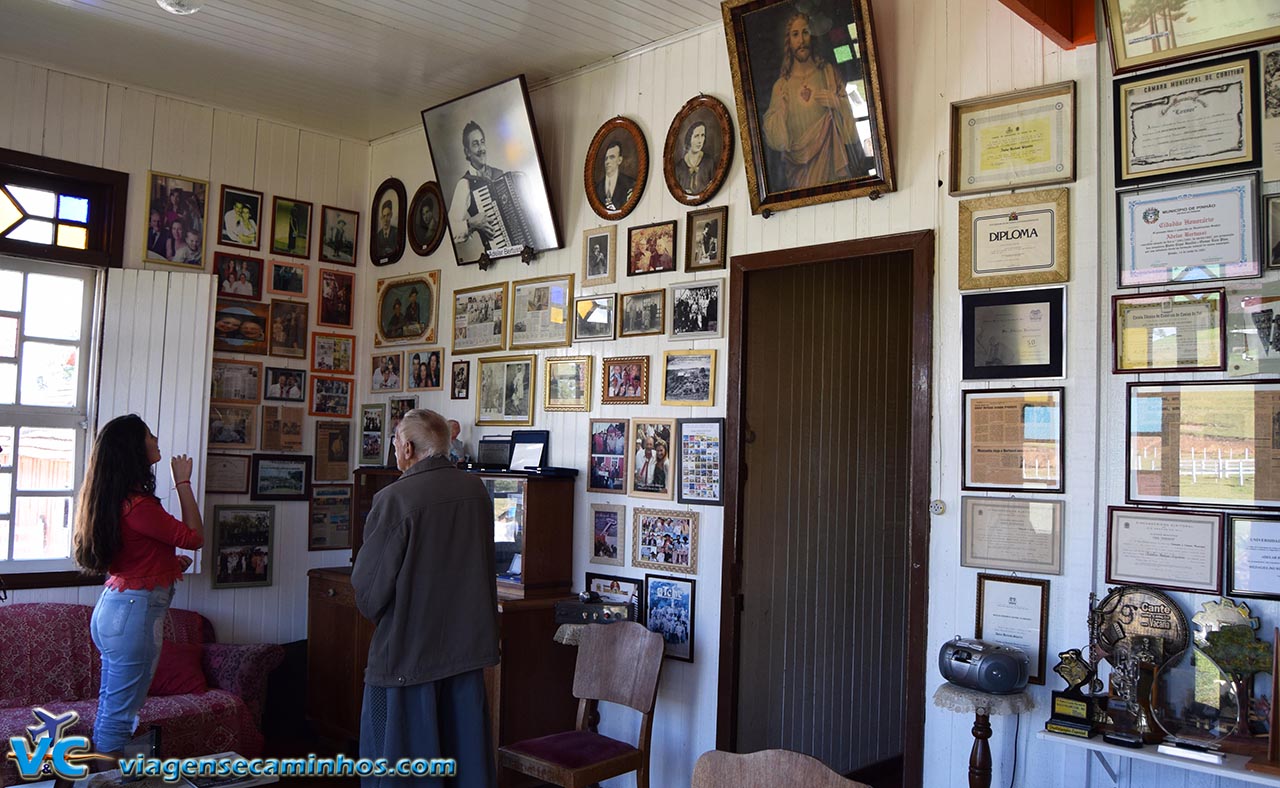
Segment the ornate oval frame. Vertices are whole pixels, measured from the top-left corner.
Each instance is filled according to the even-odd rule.
[[[385,179],[375,190],[371,210],[371,228],[369,236],[369,255],[374,266],[389,266],[399,261],[403,255],[405,247],[407,200],[404,184],[396,177]],[[396,222],[393,227],[394,237],[394,246],[389,249],[379,249],[378,240],[380,223],[379,203],[384,193],[389,190],[397,195],[399,208],[396,212]]]
[[[649,163],[647,143],[641,128],[633,121],[620,115],[605,122],[594,135],[587,152],[583,169],[584,189],[588,203],[596,214],[605,220],[620,220],[632,212],[642,197],[647,180]],[[625,132],[630,139],[636,151],[637,167],[634,186],[630,197],[618,210],[610,210],[596,192],[596,161],[602,161],[605,150],[602,145],[611,134],[619,130]],[[603,165],[600,170],[603,179]]]
[[[438,181],[432,180],[424,183],[419,187],[409,205],[409,210],[406,219],[406,232],[409,246],[416,254],[424,257],[433,253],[442,241],[447,223],[447,212],[441,188]],[[434,196],[438,207],[438,221],[435,231],[430,238],[422,238],[418,237],[416,219],[423,201],[430,196]]]
[[[682,204],[693,206],[705,203],[715,195],[726,179],[734,153],[734,132],[728,108],[716,98],[704,94],[700,94],[687,101],[672,120],[666,136],[662,158],[664,179],[671,195]],[[691,193],[685,190],[678,179],[677,167],[686,143],[681,137],[681,128],[698,111],[710,112],[714,120],[722,142],[718,157],[712,164],[711,176],[706,186],[697,192]]]

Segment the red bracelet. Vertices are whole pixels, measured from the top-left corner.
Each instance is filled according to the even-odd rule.
[[[185,484],[189,486],[192,484],[189,480],[185,480],[175,484],[175,488],[184,484]]]

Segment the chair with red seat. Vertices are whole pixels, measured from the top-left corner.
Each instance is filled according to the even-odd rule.
[[[634,622],[586,625],[582,633],[575,668],[573,695],[580,700],[576,730],[513,743],[499,748],[499,766],[566,788],[581,788],[611,777],[635,771],[637,788],[647,788],[653,713],[664,648],[663,637]],[[640,732],[636,746],[599,734],[588,728],[600,700],[627,706],[641,713]]]

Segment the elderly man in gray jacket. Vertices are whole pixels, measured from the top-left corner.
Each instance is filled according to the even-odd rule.
[[[482,670],[499,662],[497,603],[494,569],[493,507],[482,480],[454,467],[449,459],[450,433],[446,421],[436,412],[416,408],[405,415],[393,435],[393,450],[403,477],[376,494],[365,527],[364,542],[354,566],[352,580],[359,612],[376,624],[369,652],[361,717],[360,756],[374,758],[456,758],[456,786],[491,788],[497,784]],[[441,783],[418,776],[362,777],[362,788],[404,788]]]

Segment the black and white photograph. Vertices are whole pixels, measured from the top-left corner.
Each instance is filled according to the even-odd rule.
[[[648,148],[643,132],[635,121],[621,116],[616,116],[604,122],[594,135],[588,149],[584,166],[584,186],[589,205],[601,219],[616,220],[623,218],[632,212],[643,194],[648,174]]]
[[[476,426],[503,425],[516,425],[531,426],[533,422],[533,402],[536,390],[534,377],[536,370],[536,356],[526,355],[483,358],[478,359],[479,394],[476,406]]]
[[[519,76],[421,111],[422,119],[433,163],[445,198],[453,251],[458,265],[478,262],[482,253],[498,256],[513,254],[527,246],[538,252],[559,248],[562,244],[552,206],[524,75]]]
[[[672,197],[686,205],[699,205],[711,199],[721,186],[728,172],[733,152],[733,136],[729,110],[716,98],[701,93],[688,101],[675,116],[667,132],[663,155],[664,178]]]
[[[259,233],[263,196],[261,192],[234,186],[225,185],[221,187],[219,238],[219,244],[258,250],[261,244],[261,239]]]
[[[469,398],[470,380],[470,361],[464,360],[452,362],[452,370],[451,399],[458,400],[464,400]]]
[[[268,505],[220,505],[214,507],[210,558],[216,561],[212,581],[212,588],[226,588],[264,586],[271,586],[272,547],[275,507]]]
[[[619,337],[627,337],[660,334],[665,331],[665,288],[621,294]]]
[[[322,206],[321,240],[318,257],[320,261],[351,266],[356,266],[355,252],[358,235],[359,212],[334,207]]]
[[[583,236],[583,272],[582,285],[586,287],[614,283],[616,276],[615,256],[616,246],[616,225],[585,230]]]
[[[611,340],[615,338],[616,312],[616,293],[607,295],[577,297],[574,302],[574,342]]]
[[[442,191],[438,182],[429,180],[420,186],[410,203],[408,229],[408,241],[415,254],[427,256],[433,253],[439,245],[446,231],[444,200]]]
[[[371,209],[373,220],[373,230],[370,234],[370,258],[374,265],[382,266],[394,264],[400,260],[405,248],[407,199],[404,184],[397,178],[388,178],[380,184],[376,191]]]
[[[726,205],[697,211],[691,211],[686,214],[686,243],[685,272],[690,273],[700,271],[722,269],[726,267],[727,256],[726,251],[728,211]]]
[[[723,333],[722,311],[721,307],[724,279],[674,284],[670,288],[671,337],[675,340],[695,340],[721,337]]]
[[[714,405],[715,387],[716,349],[664,351],[663,405],[677,405],[710,406]]]
[[[647,629],[662,635],[664,640],[664,656],[686,662],[694,662],[693,640],[694,636],[695,580],[660,576],[647,574],[645,580],[646,597],[645,601]]]

